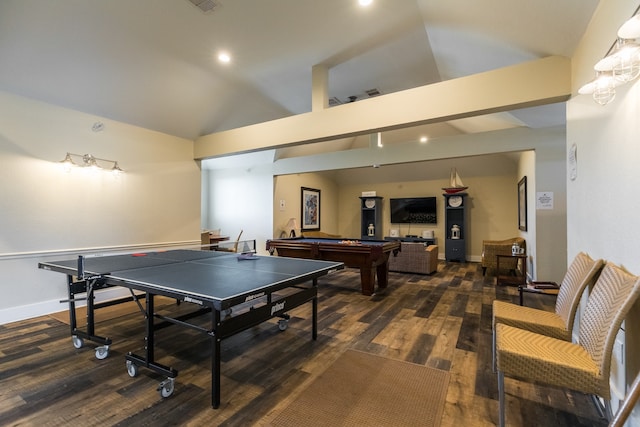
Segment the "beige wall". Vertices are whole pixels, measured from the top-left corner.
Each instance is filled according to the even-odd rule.
[[[377,195],[383,198],[383,235],[388,236],[392,227],[390,223],[389,199],[397,197],[414,197],[437,196],[438,220],[437,225],[412,225],[392,226],[399,229],[401,235],[412,234],[421,234],[423,230],[433,230],[440,246],[440,255],[444,258],[444,205],[442,188],[448,184],[448,178],[419,181],[393,181],[392,174],[387,177],[388,182],[380,182],[373,184],[353,184],[348,181],[348,172],[342,174],[338,184],[322,173],[291,174],[276,177],[274,204],[274,234],[276,238],[290,217],[299,218],[300,186],[314,186],[322,190],[322,210],[321,229],[326,232],[352,238],[360,238],[360,198],[362,191],[376,191]],[[517,174],[516,163],[509,158],[501,156],[479,156],[455,161],[463,169],[469,169],[468,164],[473,163],[475,169],[486,171],[481,175],[463,177],[464,183],[469,186],[469,225],[468,260],[473,261],[480,261],[483,239],[502,239],[519,235],[517,224]],[[440,168],[442,163],[447,163],[447,169],[449,160],[425,162],[433,168]],[[279,202],[282,198],[286,199],[286,211],[280,211]],[[290,200],[296,201],[293,208]]]
[[[593,78],[593,65],[604,56],[615,39],[618,27],[632,16],[637,6],[637,1],[614,0],[607,2],[601,2],[576,54],[572,59],[574,96],[567,104],[567,135],[565,150],[569,149],[574,143],[577,147],[577,176],[575,180],[566,179],[567,191],[567,224],[568,258],[572,259],[581,250],[593,256],[621,265],[633,274],[640,275],[640,259],[637,242],[640,238],[640,224],[637,213],[640,209],[640,174],[637,169],[640,162],[640,128],[637,121],[640,116],[640,80],[618,87],[615,100],[604,107],[597,104],[587,95],[577,95],[577,89]],[[640,301],[626,320],[623,333],[614,349],[613,377],[614,407],[640,370]],[[637,404],[633,420],[626,425],[640,425],[640,408]]]
[[[360,196],[362,191],[375,190],[378,196],[383,197],[383,236],[389,236],[391,228],[399,229],[399,235],[421,235],[423,230],[433,230],[439,246],[439,253],[443,259],[445,234],[444,225],[444,202],[442,187],[447,183],[442,180],[379,183],[375,185],[341,185],[340,198],[341,213],[340,218],[341,225],[340,232],[343,236],[359,237],[360,223]],[[468,193],[467,243],[467,259],[471,261],[480,261],[483,239],[504,238],[518,236],[515,218],[517,204],[514,175],[487,177],[464,177],[464,183],[469,186]],[[436,225],[402,224],[391,225],[390,216],[389,199],[399,197],[424,197],[435,196],[437,200],[438,221]]]
[[[3,297],[0,301],[0,323],[63,309],[58,301],[66,296],[65,276],[37,269],[39,260],[74,256],[87,252],[100,252],[185,243],[191,241],[199,242],[200,214],[200,171],[193,157],[193,142],[186,140],[0,92],[0,195],[0,214],[2,218],[2,232],[0,236],[0,285]],[[107,173],[87,174],[85,170],[62,171],[59,164],[67,151],[80,154],[89,153],[97,157],[116,160],[125,172],[118,180]],[[104,122],[104,131],[94,133],[91,128],[96,121]]]
[[[527,239],[535,238],[537,244],[530,253],[536,260],[534,267],[539,278],[549,278],[555,282],[563,279],[567,266],[567,259],[566,248],[567,242],[566,177],[566,162],[565,143],[549,146],[547,150],[535,151],[535,158],[531,158],[523,168],[528,176],[535,175],[536,180],[528,180],[528,189],[529,215],[535,214],[536,221],[530,224],[534,227],[527,230]],[[553,209],[536,209],[536,193],[544,193],[548,195],[553,195]]]
[[[298,222],[298,226],[301,227],[301,186],[320,190],[320,227],[321,231],[332,234],[339,234],[339,189],[335,182],[323,174],[305,173],[303,174],[284,175],[274,177],[274,181],[273,216],[273,237],[279,237],[290,218],[295,218]],[[280,201],[284,201],[284,208],[280,208]],[[295,232],[299,235],[300,229]]]
[[[455,167],[463,173],[463,181],[467,185],[470,204],[467,254],[470,261],[480,261],[482,251],[482,239],[494,240],[520,236],[528,241],[528,273],[533,279],[561,281],[566,271],[566,202],[564,133],[551,135],[548,141],[534,150],[526,150],[518,153],[481,155],[383,166],[379,168],[360,168],[336,171],[283,175],[276,179],[287,179],[278,185],[278,192],[290,192],[291,196],[299,201],[299,188],[306,181],[324,176],[330,176],[329,182],[335,182],[339,196],[338,205],[337,234],[347,237],[358,237],[360,228],[360,196],[363,191],[376,191],[383,199],[383,235],[388,235],[392,227],[389,221],[389,198],[395,197],[438,196],[439,223],[435,226],[392,226],[398,228],[401,235],[412,234],[421,234],[422,230],[433,229],[440,244],[441,258],[444,252],[444,233],[442,187],[446,186],[450,168]],[[527,176],[528,231],[519,231],[517,221],[517,183],[523,176]],[[536,195],[538,191],[551,192],[555,196],[553,209],[536,210]],[[419,181],[402,179],[411,168],[421,170],[426,179]],[[279,235],[280,229],[290,217],[281,214],[282,224],[274,222],[274,235]],[[274,217],[277,216],[279,197],[274,198]],[[298,217],[297,206],[292,215]],[[334,232],[326,229],[323,221],[323,231]],[[408,174],[415,176],[415,169]],[[323,215],[327,214],[327,210],[323,208]]]
[[[534,262],[537,258],[537,244],[543,244],[539,243],[535,240],[536,232],[537,222],[533,215],[535,212],[535,200],[536,182],[535,163],[536,153],[532,151],[524,152],[519,159],[516,180],[518,184],[522,179],[526,177],[527,202],[527,230],[520,230],[518,225],[518,234],[529,242],[536,242],[536,246],[531,244],[527,245],[527,271],[529,276],[533,278],[539,278],[536,274],[536,263]],[[561,279],[566,271],[564,262],[560,263],[560,270],[558,276],[550,276],[547,272],[541,277],[550,278],[547,280],[552,280]],[[518,219],[520,214],[516,211],[515,215]],[[516,200],[516,207],[518,202]]]

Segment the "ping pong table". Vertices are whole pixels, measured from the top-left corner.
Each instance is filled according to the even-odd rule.
[[[148,368],[166,377],[158,387],[161,397],[169,397],[173,392],[177,371],[156,361],[154,349],[154,334],[159,329],[174,324],[208,334],[211,340],[211,400],[213,409],[220,407],[220,344],[222,340],[272,318],[279,317],[279,330],[286,330],[289,310],[308,302],[312,303],[312,339],[317,339],[317,278],[344,267],[341,262],[334,262],[208,251],[179,249],[167,251],[105,256],[80,256],[76,259],[39,263],[39,268],[66,274],[68,287],[69,309],[73,345],[77,348],[83,347],[85,339],[103,344],[96,349],[96,357],[101,360],[108,356],[111,339],[96,335],[94,310],[110,303],[94,303],[95,291],[106,287],[117,286],[128,288],[132,296],[126,300],[135,300],[146,321],[145,354],[139,355],[129,352],[125,355],[127,372],[132,377],[137,376],[139,367]],[[155,312],[154,296],[163,296],[194,305],[194,310],[174,318]],[[79,328],[76,319],[76,303],[86,299],[87,321],[86,331]],[[206,328],[187,321],[202,314],[211,314],[211,327]],[[145,307],[140,303],[140,299],[145,299]]]

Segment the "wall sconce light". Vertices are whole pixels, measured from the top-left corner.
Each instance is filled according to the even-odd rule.
[[[609,70],[610,71],[596,71],[596,77],[590,82],[581,87],[578,92],[581,94],[589,94],[593,96],[594,101],[601,105],[605,105],[612,101],[615,98],[616,92],[615,88],[623,83],[615,79],[613,75],[613,71]]]
[[[595,64],[596,78],[579,89],[579,94],[591,94],[595,102],[601,105],[606,105],[614,99],[616,92],[615,88],[625,83],[635,80],[640,74],[640,45],[637,41],[640,36],[640,16],[637,9],[633,17],[625,22],[618,31],[616,41],[608,51],[606,56]]]
[[[60,162],[67,173],[74,167],[83,167],[95,170],[105,169],[101,164],[107,163],[112,165],[110,165],[109,171],[115,175],[120,175],[123,171],[119,166],[117,161],[99,158],[95,157],[90,154],[81,155],[67,152],[65,158]],[[74,158],[78,159],[79,161],[75,163]]]
[[[597,71],[611,71],[615,79],[623,83],[631,81],[638,77],[640,73],[640,45],[636,44],[635,39],[629,39],[617,38],[616,47],[610,52],[612,53],[599,61],[593,68]]]

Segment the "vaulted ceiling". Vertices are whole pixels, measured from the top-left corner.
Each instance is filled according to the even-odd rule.
[[[375,0],[367,7],[360,7],[357,0],[121,0],[95,1],[65,0],[1,0],[0,11],[0,90],[193,140],[199,136],[311,111],[311,72],[314,65],[328,66],[330,105],[351,102],[491,70],[551,55],[571,57],[599,1],[595,0]],[[435,124],[419,132],[434,137],[520,126],[543,127],[565,123],[564,106],[558,104]],[[399,140],[415,137],[416,132],[406,129],[392,133]],[[230,63],[221,64],[216,57],[224,49],[233,57]],[[213,8],[207,13],[192,3],[199,3]],[[340,144],[369,143],[355,138]]]

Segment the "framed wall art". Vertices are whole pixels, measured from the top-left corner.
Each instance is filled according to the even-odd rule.
[[[527,178],[525,175],[518,183],[518,225],[519,229],[523,231],[527,231]]]
[[[301,214],[302,230],[320,230],[320,222],[321,194],[320,190],[311,188],[301,187]]]

